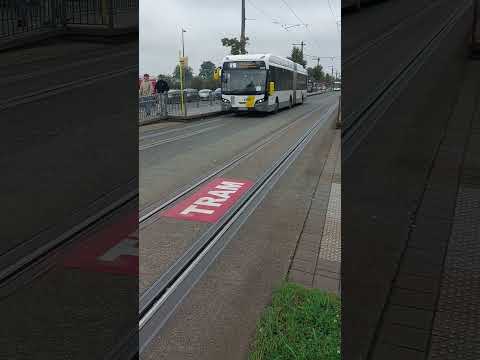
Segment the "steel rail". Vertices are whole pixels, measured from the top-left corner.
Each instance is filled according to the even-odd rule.
[[[87,77],[71,81],[40,90],[13,97],[0,102],[0,112],[16,106],[34,102],[53,96],[57,95],[63,92],[69,91],[76,88],[90,85],[99,81],[106,80],[115,77],[138,71],[136,66],[128,66],[117,70]]]
[[[140,346],[140,353],[144,350],[150,341],[158,332],[184,298],[190,291],[240,227],[259,204],[278,180],[313,138],[322,126],[334,113],[338,105],[333,104],[287,151],[283,153],[280,157],[255,183],[242,197],[239,202],[230,209],[222,219],[207,229],[181,257],[140,297],[139,308],[140,317],[139,324]]]
[[[416,19],[421,16],[428,11],[436,7],[440,6],[441,2],[432,2],[417,12],[413,12],[409,14],[409,16],[403,19],[398,22],[388,31],[384,33],[373,39],[357,50],[352,54],[342,60],[342,67],[346,67],[352,65],[362,58],[364,55],[368,54],[368,51],[382,44],[391,37],[397,32],[405,27],[408,23],[408,22]]]
[[[278,129],[267,137],[262,139],[244,152],[231,160],[226,162],[208,173],[193,180],[192,184],[180,188],[174,192],[174,196],[167,200],[162,200],[149,205],[140,210],[140,215],[139,222],[143,223],[150,218],[158,213],[177,200],[212,178],[213,177],[221,174],[237,165],[242,161],[254,155],[270,143],[278,138],[295,125],[312,114],[325,106],[325,104],[322,104],[303,114],[292,122]]]
[[[363,108],[349,115],[353,119],[347,122],[344,118],[344,124],[345,128],[342,132],[342,157],[344,161],[348,160],[354,150],[363,140],[376,123],[379,117],[386,112],[391,105],[398,97],[418,72],[425,64],[429,56],[441,45],[443,38],[447,35],[457,22],[467,11],[472,5],[471,0],[464,0],[464,4],[457,9],[440,27],[425,45],[409,60],[399,68],[392,78],[386,81],[379,92],[373,96]],[[368,123],[364,122],[366,118],[370,119]]]

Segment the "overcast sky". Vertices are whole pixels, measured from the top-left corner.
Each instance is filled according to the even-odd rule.
[[[241,17],[241,0],[140,0],[140,74],[147,73],[152,75],[171,74],[178,61],[179,52],[181,48],[181,28],[185,28],[185,54],[189,59],[189,64],[197,75],[201,62],[209,60],[219,66],[223,57],[229,54],[229,49],[221,45],[221,37],[240,37]],[[306,42],[304,53],[313,56],[328,57],[335,56],[333,63],[335,70],[340,71],[341,38],[339,25],[341,13],[339,0],[246,0],[246,36],[250,38],[247,48],[248,53],[271,53],[282,56],[290,56],[293,43]],[[320,63],[326,70],[331,71],[332,59],[321,59]],[[281,25],[294,25],[302,23],[308,24],[308,29],[303,26],[292,27],[285,31]],[[309,67],[318,63],[309,56],[305,56]],[[298,17],[294,15],[284,2],[286,2]]]

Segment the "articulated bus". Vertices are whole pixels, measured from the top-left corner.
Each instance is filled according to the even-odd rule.
[[[276,112],[281,108],[303,103],[307,96],[307,72],[303,66],[285,58],[268,54],[233,55],[225,57],[222,63],[221,81],[222,91],[222,107],[226,110],[231,110],[235,112],[245,111]]]

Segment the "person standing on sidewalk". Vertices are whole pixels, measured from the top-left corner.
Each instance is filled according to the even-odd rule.
[[[153,87],[149,78],[149,74],[144,74],[143,80],[140,85],[139,92],[139,97],[142,98],[143,102],[143,106],[145,110],[147,116],[150,116],[151,110],[150,112],[152,102],[153,100],[152,96],[153,94]]]
[[[170,89],[168,83],[164,80],[159,78],[156,83],[155,89],[158,95],[158,103],[160,107],[160,112],[162,116],[166,116],[167,114],[167,110],[168,92]]]

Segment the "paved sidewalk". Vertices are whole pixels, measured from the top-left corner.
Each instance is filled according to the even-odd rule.
[[[335,130],[332,144],[317,185],[304,226],[295,253],[288,277],[289,281],[295,282],[305,286],[322,289],[340,295],[341,234],[341,162],[340,139],[340,130]]]
[[[397,359],[421,360],[480,359],[480,124],[480,62],[471,62],[459,98],[435,157],[424,193],[412,223],[410,234],[391,288],[376,336],[375,346],[370,360]]]

